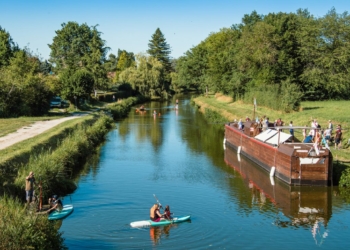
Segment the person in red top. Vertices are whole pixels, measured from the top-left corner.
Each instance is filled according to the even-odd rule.
[[[165,208],[163,217],[168,220],[171,220],[172,219],[171,214],[173,213],[170,212],[170,208],[168,204]]]

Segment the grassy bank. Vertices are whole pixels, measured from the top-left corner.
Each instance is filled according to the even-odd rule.
[[[46,216],[39,216],[24,207],[24,181],[30,170],[36,174],[36,180],[42,184],[44,201],[54,193],[60,195],[65,195],[75,190],[76,186],[73,179],[83,167],[87,158],[93,154],[114,124],[114,120],[103,112],[77,119],[67,121],[36,137],[22,142],[0,151],[0,179],[1,185],[0,190],[3,195],[0,199],[0,230],[2,231],[0,248],[9,249],[64,249],[63,239],[57,228],[53,227],[54,223],[49,223]],[[129,98],[124,101],[107,106],[109,111],[115,119],[125,117],[132,106],[144,100],[140,98]]]
[[[113,119],[103,114],[82,119],[79,124],[70,124],[70,127],[62,130],[60,134],[63,139],[55,142],[50,135],[57,137],[56,132],[50,131],[40,136],[47,138],[46,143],[53,142],[53,149],[47,146],[36,152],[31,154],[27,163],[18,166],[18,173],[13,182],[11,178],[5,178],[2,186],[4,195],[0,200],[0,211],[1,249],[64,249],[63,239],[54,223],[48,221],[46,216],[36,214],[35,211],[29,209],[23,205],[24,197],[24,181],[29,171],[33,171],[36,175],[37,182],[42,184],[43,195],[44,201],[54,193],[60,195],[64,195],[75,190],[76,186],[71,177],[76,172],[83,167],[85,161],[88,157],[104,139],[106,134],[114,124]],[[18,158],[27,158],[19,156],[9,160],[6,164],[18,164]],[[35,145],[36,149],[41,146]]]

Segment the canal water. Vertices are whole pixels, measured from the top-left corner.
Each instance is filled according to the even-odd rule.
[[[118,122],[116,128],[108,134],[107,141],[101,148],[98,156],[94,158],[81,174],[78,181],[78,188],[74,194],[64,199],[64,203],[73,203],[75,209],[72,215],[64,220],[60,229],[69,249],[280,249],[350,249],[349,240],[350,206],[344,202],[336,188],[292,188],[270,177],[267,173],[229,147],[224,148],[223,141],[224,135],[222,126],[208,123],[190,102],[190,98],[182,97],[179,101],[179,110],[174,109],[175,100],[162,103],[156,102],[146,103],[146,112],[140,113],[133,109],[127,118]],[[164,206],[169,204],[174,216],[191,215],[191,221],[162,227],[130,228],[130,222],[149,219],[149,208],[156,202],[154,194]],[[151,115],[155,109],[157,116]]]

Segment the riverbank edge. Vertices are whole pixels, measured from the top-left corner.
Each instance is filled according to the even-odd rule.
[[[76,186],[73,182],[66,178],[66,175],[61,173],[63,169],[68,167],[73,168],[77,165],[82,166],[84,162],[94,149],[104,141],[107,134],[113,126],[114,122],[109,116],[105,115],[103,110],[103,114],[94,114],[94,116],[92,124],[79,125],[73,127],[71,133],[63,129],[62,133],[70,135],[62,140],[62,143],[53,150],[47,144],[41,154],[35,156],[31,155],[26,155],[27,163],[24,161],[14,163],[9,160],[6,163],[7,167],[3,168],[2,171],[8,170],[8,166],[17,166],[18,168],[14,183],[10,183],[3,180],[4,186],[3,192],[5,196],[0,199],[0,206],[7,206],[12,203],[12,211],[25,217],[33,218],[33,220],[29,219],[31,226],[27,230],[31,231],[33,228],[37,228],[37,223],[42,223],[42,220],[36,218],[39,216],[31,212],[28,217],[27,209],[23,209],[23,203],[19,202],[24,195],[24,181],[28,171],[34,171],[40,174],[40,179],[45,179],[47,184],[45,187],[46,193],[42,196],[47,197],[51,194],[53,190],[64,190],[60,195],[64,195],[74,191]],[[114,119],[124,118],[130,110],[132,106],[145,101],[145,98],[139,97],[131,97],[118,103],[109,106],[108,113],[112,114]],[[28,220],[2,220],[7,217],[10,210],[6,210],[6,214],[3,213],[4,210],[0,210],[0,221],[6,222],[6,227],[11,228],[16,225],[23,223]],[[3,245],[9,244],[16,248],[11,239],[14,239],[13,230],[4,230],[2,236]],[[38,250],[35,236],[26,239],[26,245],[33,246]],[[52,161],[58,163],[64,161],[66,162],[53,167],[58,167],[57,171],[52,171],[51,166],[46,164]],[[57,249],[64,249],[63,240],[57,240],[47,238],[47,242],[55,241],[61,242]],[[46,232],[52,229],[49,223],[45,223],[40,230]],[[75,143],[65,142],[69,137],[73,137],[73,141],[82,140],[81,143]],[[72,149],[63,150],[67,144],[72,144]],[[57,227],[57,231],[54,237],[61,236]],[[65,156],[62,156],[61,152],[65,152]],[[18,245],[19,249],[24,246]],[[22,156],[18,155],[19,159]],[[58,144],[56,139],[56,146]],[[41,160],[43,162],[37,163]],[[37,183],[39,181],[37,176]],[[85,145],[85,147],[80,146]]]

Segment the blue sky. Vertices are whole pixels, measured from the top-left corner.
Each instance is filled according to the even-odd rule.
[[[148,43],[156,29],[160,28],[172,50],[171,56],[177,58],[182,55],[188,50],[202,41],[212,32],[217,32],[222,28],[229,27],[233,24],[240,23],[244,14],[249,14],[255,10],[260,14],[266,14],[274,12],[296,12],[298,8],[307,9],[313,15],[317,17],[323,17],[333,6],[339,14],[349,10],[350,0],[243,0],[239,1],[235,0],[166,0],[162,1],[158,0],[71,0],[50,1],[40,0],[0,0],[0,26],[9,32],[14,41],[22,48],[26,46],[36,54],[40,55],[44,60],[49,58],[50,50],[47,44],[51,44],[57,30],[61,29],[61,24],[65,22],[74,21],[80,24],[85,23],[91,26],[98,25],[98,30],[102,33],[102,37],[111,49],[110,53],[117,54],[118,49],[136,53],[145,52],[148,48]]]

